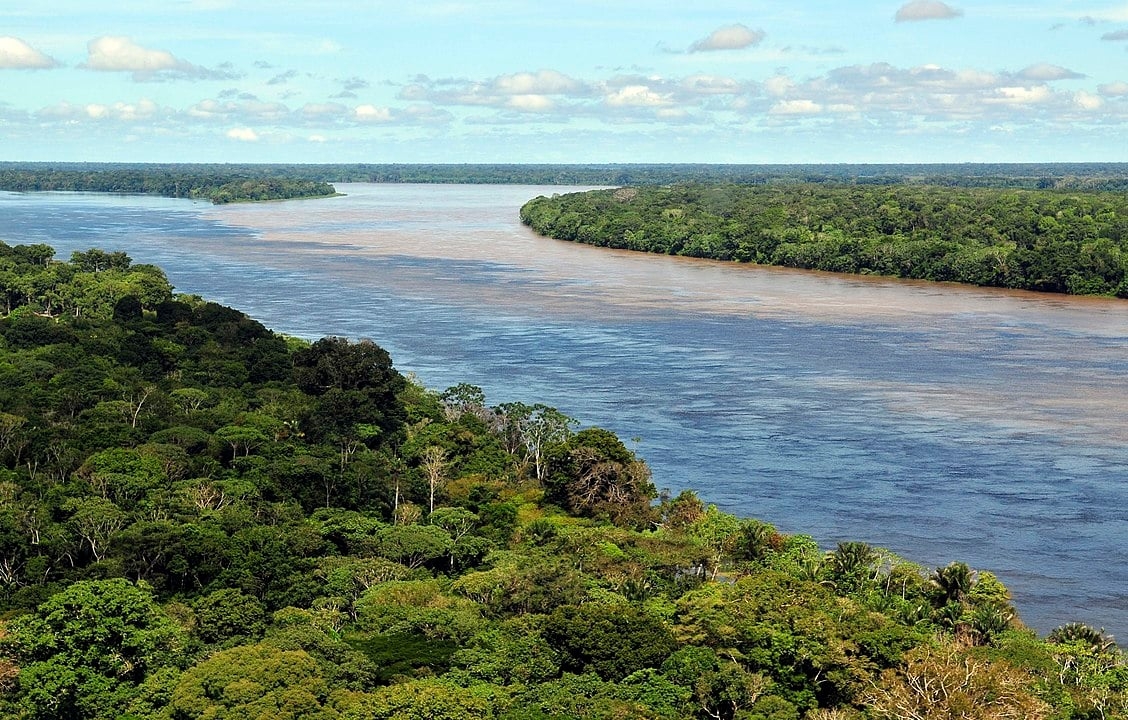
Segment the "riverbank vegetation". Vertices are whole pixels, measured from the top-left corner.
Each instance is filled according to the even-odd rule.
[[[695,184],[602,190],[534,198],[521,209],[521,220],[542,235],[601,246],[676,255],[849,273],[871,274],[1050,292],[1128,296],[1128,195],[1108,192],[952,187],[913,184],[873,185],[810,183],[770,183],[761,185]]]
[[[1128,163],[841,164],[413,164],[397,163],[301,164],[28,163],[0,162],[0,190],[31,190],[36,182],[45,184],[38,189],[97,189],[78,186],[91,175],[110,192],[142,192],[181,197],[195,184],[214,186],[228,182],[269,179],[291,182],[338,183],[351,182],[380,183],[509,184],[615,186],[649,186],[691,182],[748,185],[776,184],[921,185],[942,187],[1128,191]]]
[[[334,196],[337,190],[329,183],[313,179],[275,174],[263,166],[242,166],[238,167],[182,165],[157,166],[139,165],[85,165],[79,164],[45,165],[0,164],[0,190],[19,192],[97,192],[157,196],[203,200],[218,204]]]
[[[0,715],[16,718],[263,718],[419,719],[676,718],[767,720],[894,718],[1112,718],[1128,714],[1128,662],[1108,636],[1085,625],[1066,625],[1042,639],[1023,626],[1004,586],[993,574],[958,563],[930,570],[858,541],[824,551],[808,536],[782,534],[766,522],[729,516],[690,493],[659,493],[643,460],[606,429],[584,428],[550,406],[517,402],[491,404],[475,385],[428,390],[399,372],[375,342],[327,338],[310,343],[280,336],[236,310],[173,292],[159,267],[133,264],[123,253],[80,252],[61,263],[45,245],[0,245]]]

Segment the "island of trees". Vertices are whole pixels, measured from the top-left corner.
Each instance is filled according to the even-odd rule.
[[[534,198],[521,209],[521,220],[540,234],[559,239],[630,250],[849,273],[859,273],[1051,292],[1128,296],[1128,194],[1101,191],[988,187],[953,187],[903,182],[889,185],[775,182],[751,185],[695,183],[602,190]]]
[[[19,192],[63,191],[68,192],[97,192],[205,200],[215,204],[323,197],[336,195],[336,189],[328,182],[276,172],[271,166],[179,165],[75,164],[26,164],[0,163],[0,190]]]
[[[608,430],[583,428],[551,406],[513,402],[491,405],[475,385],[428,390],[399,372],[378,344],[331,337],[311,343],[277,335],[237,310],[173,292],[161,269],[93,248],[60,262],[46,245],[0,247],[0,716],[33,719],[479,719],[620,718],[744,720],[966,718],[1086,719],[1124,717],[1128,710],[1128,661],[1100,629],[1070,623],[1041,638],[1022,624],[1001,581],[958,562],[931,570],[857,541],[824,551],[808,536],[783,534],[764,521],[729,516],[690,493],[658,493],[645,463]]]

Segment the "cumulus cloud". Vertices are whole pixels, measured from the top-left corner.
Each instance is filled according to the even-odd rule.
[[[1101,108],[1104,104],[1104,100],[1098,95],[1079,90],[1074,96],[1074,102],[1081,108],[1085,110],[1096,110]]]
[[[224,122],[280,122],[289,116],[291,110],[285,105],[280,103],[266,102],[255,99],[250,99],[238,101],[220,101],[212,99],[206,99],[192,106],[187,110],[187,115],[192,118],[202,120],[214,120]]]
[[[393,117],[391,109],[387,107],[378,107],[370,104],[366,104],[355,107],[354,114],[356,119],[365,122],[372,122],[379,123],[392,121]]]
[[[777,102],[770,108],[769,113],[773,115],[816,115],[823,111],[823,106],[809,99],[797,99]]]
[[[448,112],[425,103],[416,103],[402,108],[397,108],[364,104],[358,106],[349,114],[352,120],[361,124],[392,125],[432,125],[449,123],[454,117]]]
[[[0,69],[49,69],[58,67],[59,63],[52,58],[37,50],[18,38],[7,36],[0,36]]]
[[[963,15],[962,10],[956,9],[939,0],[912,0],[898,9],[894,18],[896,22],[903,22],[952,19]]]
[[[63,102],[40,109],[36,114],[39,119],[50,121],[80,121],[84,120],[105,121],[115,121],[127,123],[149,123],[159,119],[164,119],[173,113],[169,109],[160,107],[154,102],[148,99],[142,99],[135,102],[129,102],[75,104]]]
[[[507,101],[506,106],[511,109],[524,112],[542,113],[551,111],[555,109],[556,103],[548,96],[537,94],[523,94],[513,96]]]
[[[607,94],[604,99],[607,105],[613,107],[655,107],[670,104],[670,97],[654,91],[647,85],[628,85]]]
[[[694,42],[688,50],[692,53],[708,51],[737,50],[757,45],[766,37],[766,33],[759,29],[754,30],[742,24],[734,24],[719,28],[706,37]]]
[[[300,111],[303,116],[310,120],[340,118],[347,114],[348,110],[345,106],[338,103],[309,103],[302,107]]]
[[[424,76],[416,77],[413,82],[399,91],[399,99],[445,105],[456,105],[503,109],[525,112],[548,112],[556,110],[559,106],[558,99],[590,97],[593,93],[590,87],[571,77],[554,70],[543,69],[535,72],[522,72],[498,76],[484,81],[476,81],[461,79],[445,79],[433,80]]]
[[[680,81],[680,85],[687,93],[697,95],[734,95],[743,91],[742,85],[732,78],[710,75],[698,74],[687,77]]]
[[[994,97],[987,98],[984,102],[1014,105],[1025,105],[1046,102],[1051,96],[1051,90],[1045,86],[1026,87],[1022,86],[997,87]]]
[[[1098,92],[1105,97],[1123,97],[1128,96],[1128,82],[1119,81],[1111,83],[1098,85]]]
[[[103,36],[92,40],[88,44],[88,59],[80,66],[91,70],[113,72],[132,72],[135,80],[143,81],[178,78],[211,79],[232,79],[236,75],[227,71],[206,69],[178,58],[168,51],[146,48],[123,36]]]
[[[244,142],[255,142],[259,140],[259,136],[252,128],[244,127],[230,128],[226,133],[227,138]]]
[[[541,70],[534,73],[525,72],[499,76],[490,85],[498,94],[513,95],[544,94],[548,95],[573,93],[581,88],[581,83],[563,74],[553,70]]]
[[[116,36],[103,36],[90,41],[88,48],[89,55],[86,67],[93,70],[112,71],[155,72],[165,70],[176,70],[184,64],[167,51],[149,49],[132,42],[129,38]]]
[[[1039,63],[1039,64],[1028,66],[1019,72],[1018,76],[1024,79],[1042,82],[1067,79],[1081,79],[1086,76],[1063,67],[1047,63]]]

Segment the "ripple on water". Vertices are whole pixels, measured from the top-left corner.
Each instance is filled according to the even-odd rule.
[[[516,208],[526,199],[558,188],[419,186],[349,186],[348,197],[324,201],[216,208],[161,199],[0,195],[0,236],[8,242],[52,242],[61,256],[93,246],[129,252],[137,261],[161,264],[177,287],[244,309],[278,331],[309,338],[330,334],[373,338],[432,388],[468,382],[483,386],[491,400],[542,401],[632,439],[652,466],[658,487],[693,488],[726,510],[767,519],[786,531],[811,533],[824,545],[855,538],[882,545],[931,567],[956,559],[995,571],[1012,590],[1026,620],[1043,631],[1069,620],[1083,620],[1128,637],[1128,481],[1128,303],[802,273],[625,253],[538,239],[515,222]]]

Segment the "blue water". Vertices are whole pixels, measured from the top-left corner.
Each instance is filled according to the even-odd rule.
[[[491,401],[548,402],[585,423],[612,428],[649,461],[659,488],[692,489],[724,509],[769,520],[784,531],[812,533],[826,547],[845,539],[865,540],[932,567],[957,558],[996,573],[1011,588],[1024,621],[1042,631],[1079,619],[1128,637],[1128,379],[1128,303],[1078,301],[915,284],[872,283],[813,274],[760,275],[744,269],[583,248],[532,237],[514,219],[521,200],[553,188],[426,186],[350,186],[345,199],[223,208],[162,199],[82,195],[0,195],[0,239],[10,243],[47,242],[62,256],[97,245],[164,267],[176,288],[241,308],[278,331],[311,338],[332,334],[372,338],[389,349],[398,367],[438,390],[462,381],[482,385]]]

